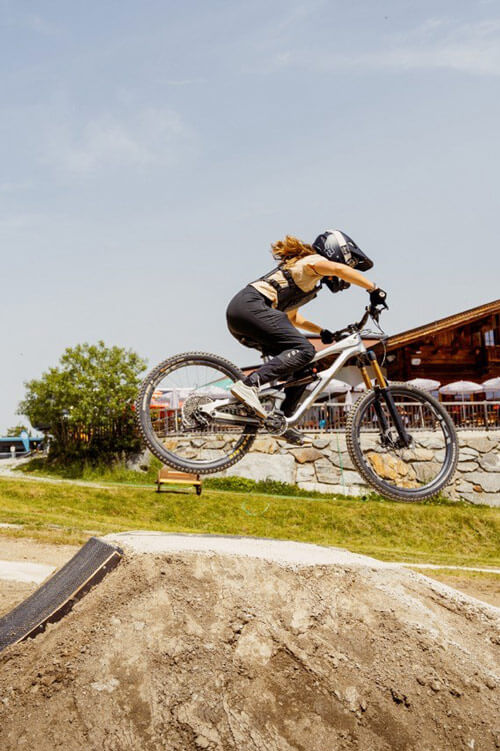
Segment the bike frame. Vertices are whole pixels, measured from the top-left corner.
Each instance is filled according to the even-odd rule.
[[[338,356],[330,367],[318,374],[318,382],[292,415],[286,418],[287,425],[291,426],[295,424],[323,391],[336,374],[350,358],[356,355],[367,358],[368,352],[358,331],[348,336],[316,353],[309,366],[327,357],[338,353]],[[254,418],[230,415],[217,411],[222,407],[226,406],[235,400],[229,399],[217,400],[201,409],[210,415],[215,422],[261,425],[261,421]],[[386,383],[377,361],[373,356],[372,364],[374,368],[378,384],[382,388],[386,388]],[[360,369],[367,389],[373,387],[364,365]],[[276,392],[276,387],[269,389],[264,388],[259,392],[259,396],[265,396],[267,390]],[[283,385],[278,388],[282,389]]]
[[[319,381],[298,407],[292,416],[287,418],[287,424],[291,426],[296,423],[324,390],[338,372],[350,358],[356,355],[366,355],[367,351],[365,346],[359,333],[355,333],[350,336],[323,349],[315,355],[310,365],[334,354],[339,354],[330,367],[321,372],[318,376]]]

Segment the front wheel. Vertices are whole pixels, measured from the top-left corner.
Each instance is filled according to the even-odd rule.
[[[407,385],[394,383],[389,387],[401,419],[412,441],[408,448],[403,448],[396,428],[380,392],[370,391],[361,397],[350,411],[346,427],[347,447],[353,462],[364,479],[384,496],[392,499],[413,502],[433,496],[450,482],[455,472],[458,459],[458,443],[455,428],[449,415],[443,406],[429,394]],[[380,421],[381,409],[385,419],[385,429],[381,430]]]
[[[146,377],[141,386],[135,407],[138,426],[149,449],[163,463],[183,472],[202,474],[212,473],[226,469],[237,462],[248,452],[254,441],[258,425],[240,423],[216,424],[202,408],[216,401],[230,402],[219,409],[234,418],[249,418],[246,408],[233,400],[229,391],[233,383],[244,377],[241,371],[229,361],[215,355],[195,352],[178,355],[162,362]]]

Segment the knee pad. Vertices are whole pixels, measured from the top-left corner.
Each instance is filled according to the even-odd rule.
[[[277,359],[281,360],[285,365],[291,369],[295,369],[304,366],[314,358],[315,350],[313,346],[308,341],[307,346],[293,348],[281,353],[277,357]]]

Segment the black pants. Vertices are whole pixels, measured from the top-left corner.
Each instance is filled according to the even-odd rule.
[[[293,326],[285,313],[272,308],[271,302],[250,285],[236,294],[229,304],[226,314],[228,327],[233,336],[241,343],[247,346],[259,349],[262,353],[272,358],[244,380],[250,385],[266,383],[278,378],[285,377],[309,363],[315,355],[315,349],[308,339]],[[283,407],[284,414],[290,414],[303,391],[303,387],[289,388]]]

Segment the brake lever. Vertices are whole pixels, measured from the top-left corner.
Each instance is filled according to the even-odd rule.
[[[335,332],[331,332],[333,333],[333,340],[334,342],[338,342],[345,338],[346,338],[351,335],[351,331],[350,333],[347,329],[342,329]]]
[[[385,302],[381,302],[378,306],[370,306],[369,313],[373,320],[378,324],[379,322],[380,316],[384,309],[388,310],[388,306]]]

